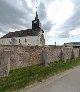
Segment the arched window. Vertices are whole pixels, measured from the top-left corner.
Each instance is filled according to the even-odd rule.
[[[40,40],[40,44],[45,45],[45,41],[44,36],[42,33]]]
[[[40,40],[41,45],[44,38],[43,34],[42,33]]]
[[[15,45],[17,44],[17,40],[15,38],[11,38],[11,40],[10,44]]]

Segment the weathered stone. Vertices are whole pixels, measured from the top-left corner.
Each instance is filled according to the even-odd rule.
[[[0,77],[3,76],[8,76],[10,69],[10,51],[2,51],[4,52],[0,53]]]
[[[48,63],[60,60],[60,58],[61,48],[63,51],[63,57],[64,61],[68,61],[66,60],[71,59],[72,48],[70,48],[56,47],[58,46],[54,47],[49,46],[47,47],[32,46],[0,46],[0,54],[1,52],[0,56],[2,57],[3,55],[5,58],[5,54],[1,54],[6,52],[3,51],[7,50],[9,51],[10,49],[10,64],[7,64],[11,66],[10,67],[11,71],[13,69],[24,67],[33,65],[38,64],[42,64],[44,62],[45,65],[47,65],[47,63]],[[79,56],[79,48],[73,48],[74,54],[74,58],[78,58]],[[4,61],[8,59],[2,58],[0,60]],[[44,49],[45,48],[44,54],[42,54]],[[6,57],[8,57],[7,55]]]
[[[46,66],[48,66],[48,60],[47,51],[44,49],[42,52],[43,64]]]

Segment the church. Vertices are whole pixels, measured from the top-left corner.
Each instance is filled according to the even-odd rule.
[[[2,37],[0,39],[0,45],[16,45],[29,46],[44,46],[45,44],[44,33],[43,35],[44,31],[41,29],[41,25],[40,21],[38,17],[37,11],[36,10],[36,15],[34,20],[32,22],[32,29],[21,30],[21,31],[10,32]]]

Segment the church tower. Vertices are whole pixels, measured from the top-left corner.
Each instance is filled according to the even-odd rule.
[[[37,10],[36,13],[35,20],[32,21],[32,28],[33,30],[37,29],[41,29],[41,24],[39,20]]]
[[[39,46],[44,46],[45,44],[45,39],[43,33],[45,32],[41,29],[41,25],[40,20],[39,20],[37,11],[36,10],[36,15],[34,20],[32,22],[32,30],[36,32],[37,34],[38,32],[38,39],[39,37],[38,41],[40,42],[38,42]]]

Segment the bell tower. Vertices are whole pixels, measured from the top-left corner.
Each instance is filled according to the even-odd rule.
[[[35,20],[32,21],[32,28],[33,30],[37,29],[41,29],[41,24],[39,20],[37,10],[36,13]]]

